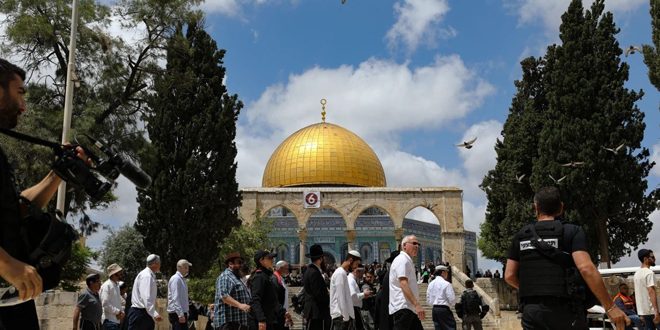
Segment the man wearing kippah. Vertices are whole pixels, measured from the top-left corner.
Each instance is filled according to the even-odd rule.
[[[350,330],[354,329],[355,315],[350,289],[348,282],[348,273],[358,266],[361,260],[361,256],[359,252],[354,250],[350,250],[340,266],[336,269],[331,278],[330,287],[330,313],[332,320],[332,330]]]
[[[155,321],[161,322],[162,318],[156,310],[157,287],[155,273],[160,271],[161,261],[158,255],[152,254],[147,257],[147,267],[138,274],[134,282],[131,298],[132,305],[128,317],[128,330],[152,330],[155,326]]]
[[[635,297],[638,314],[645,322],[645,329],[660,329],[660,318],[655,287],[655,282],[654,273],[650,268],[655,266],[655,257],[653,251],[646,249],[642,249],[638,251],[638,258],[642,263],[640,269],[635,272],[634,279]]]

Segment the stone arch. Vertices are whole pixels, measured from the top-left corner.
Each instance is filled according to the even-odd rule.
[[[403,223],[404,235],[408,235],[412,234],[416,236],[421,245],[418,249],[418,254],[414,261],[420,267],[429,263],[435,263],[437,255],[441,254],[443,237],[441,224],[435,213],[423,206],[418,206],[411,209],[407,212]]]
[[[437,223],[440,227],[442,231],[446,231],[446,220],[443,214],[439,213],[440,206],[436,204],[432,204],[426,201],[418,201],[417,203],[409,204],[402,207],[402,214],[404,215],[404,219],[412,210],[419,208],[423,208],[427,210],[433,214],[437,220]]]

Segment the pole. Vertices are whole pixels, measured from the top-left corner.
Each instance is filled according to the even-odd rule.
[[[60,141],[64,144],[69,142],[69,134],[71,123],[73,97],[74,87],[73,78],[75,74],[75,60],[76,40],[78,21],[78,0],[72,0],[72,14],[70,38],[69,54],[66,80],[65,103],[63,121],[62,140]],[[65,210],[66,190],[66,182],[62,181],[59,186],[57,197],[57,209],[64,215]]]

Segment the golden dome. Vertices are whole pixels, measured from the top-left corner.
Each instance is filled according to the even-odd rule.
[[[311,125],[301,129],[289,136],[273,153],[265,168],[262,183],[264,187],[322,186],[345,186],[382,187],[387,186],[383,168],[377,156],[367,143],[354,133],[337,125],[323,122]]]

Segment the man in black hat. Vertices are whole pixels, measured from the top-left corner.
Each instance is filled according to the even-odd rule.
[[[73,315],[73,330],[101,330],[102,306],[101,301],[99,296],[99,292],[101,287],[100,274],[89,274],[86,278],[87,289],[79,295],[76,307],[75,307]]]
[[[305,292],[305,300],[303,314],[306,320],[305,330],[329,330],[331,326],[331,322],[329,302],[330,299],[328,289],[322,275],[325,267],[323,260],[323,250],[320,245],[315,244],[310,247],[310,253],[306,255],[312,262],[308,267],[303,276],[303,288]]]

